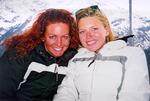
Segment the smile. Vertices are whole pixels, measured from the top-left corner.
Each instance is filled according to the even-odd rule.
[[[93,45],[97,42],[94,40],[90,41],[85,42],[88,44],[86,45]]]
[[[61,48],[54,48],[55,51],[61,51],[63,49]]]

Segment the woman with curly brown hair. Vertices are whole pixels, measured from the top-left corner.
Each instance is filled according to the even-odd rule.
[[[39,15],[38,19],[34,22],[31,28],[19,35],[11,37],[4,42],[6,49],[5,53],[1,56],[0,61],[0,100],[9,101],[43,101],[52,100],[53,96],[56,92],[58,86],[61,82],[65,75],[67,70],[68,61],[77,53],[76,49],[78,48],[78,40],[76,24],[73,17],[71,13],[63,9],[47,9]]]

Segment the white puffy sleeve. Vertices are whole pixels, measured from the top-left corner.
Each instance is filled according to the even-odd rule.
[[[146,58],[144,51],[140,48],[136,47],[127,47],[129,48],[125,49],[124,53],[127,53],[127,61],[125,65],[125,75],[121,91],[120,90],[118,101],[150,101],[150,86],[149,81],[148,68]]]
[[[57,92],[57,93],[54,97],[53,101],[77,101],[78,95],[76,88],[74,84],[75,70],[75,63],[71,61],[70,61],[68,65],[69,70],[66,75],[62,82],[59,86]]]

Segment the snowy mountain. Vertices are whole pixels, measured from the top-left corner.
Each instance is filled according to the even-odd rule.
[[[131,35],[135,35],[132,37],[128,38],[127,42],[129,46],[133,46],[142,47],[145,51],[148,62],[149,70],[149,74],[150,72],[150,22],[150,15],[149,8],[150,0],[132,0],[132,5],[133,11],[132,16],[133,14],[132,20],[133,18],[132,25],[132,33],[129,32],[129,8],[128,10],[129,4],[129,0],[0,0],[0,5],[1,3],[0,10],[0,57],[5,50],[1,43],[7,38],[22,31],[31,25],[36,17],[36,15],[40,12],[45,9],[52,8],[62,8],[66,9],[70,11],[74,14],[76,10],[85,7],[92,5],[98,5],[100,9],[102,9],[108,17],[112,26],[112,28],[116,34],[115,35],[116,37],[121,38],[125,36]]]
[[[67,0],[69,1],[61,0],[17,0],[0,0],[1,5],[0,8],[1,9],[0,16],[0,43],[2,43],[5,39],[9,37],[15,33],[18,33],[22,31],[31,25],[36,17],[37,14],[43,10],[49,8],[62,8],[66,9],[70,11],[74,14],[75,11],[81,8],[96,4],[103,10],[110,20],[110,22],[115,33],[116,33],[115,36],[119,38],[129,35],[133,34],[135,36],[133,37],[128,39],[128,45],[135,46],[139,46],[145,49],[149,49],[147,48],[150,47],[150,14],[144,10],[145,11],[135,9],[135,6],[139,4],[137,4],[138,0],[134,0],[133,5],[133,30],[131,34],[129,31],[129,19],[128,0],[114,0],[116,1],[108,0],[79,0],[81,1],[73,0]],[[146,0],[145,0],[146,3],[150,1]],[[1,48],[3,46],[0,46],[0,50]]]

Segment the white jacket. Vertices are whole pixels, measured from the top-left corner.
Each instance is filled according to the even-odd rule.
[[[84,48],[79,49],[78,54],[71,60],[69,64],[70,68],[67,75],[60,86],[59,87],[57,93],[54,98],[54,101],[150,101],[150,89],[148,73],[148,69],[145,55],[142,49],[137,47],[130,47],[125,45],[127,44],[123,41],[120,40],[116,41],[110,42],[103,46],[104,47],[100,50],[98,54],[91,52]]]

